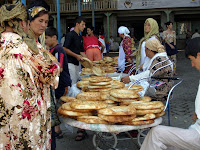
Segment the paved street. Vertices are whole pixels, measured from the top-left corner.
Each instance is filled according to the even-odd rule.
[[[194,112],[194,102],[198,86],[199,78],[199,72],[195,70],[197,69],[191,67],[190,60],[185,58],[184,53],[184,51],[180,51],[178,54],[177,70],[178,76],[179,77],[183,79],[183,81],[174,91],[174,97],[172,101],[170,102],[171,114],[171,126],[177,127],[186,128],[192,123],[192,119],[191,119]],[[74,141],[76,134],[76,129],[72,130],[74,131],[73,133],[66,129],[64,125],[62,124],[61,126],[64,133],[64,138],[62,139],[57,140],[57,150],[95,150],[94,145],[93,147],[92,140],[93,132],[89,131],[88,130],[89,136],[90,137],[85,140],[78,142]],[[116,150],[131,150],[135,149],[136,150],[137,148],[133,143],[131,140],[125,140],[123,141],[118,141],[118,143],[116,147]],[[162,124],[164,125],[168,125],[167,114],[166,112],[166,114],[163,118],[163,120]]]

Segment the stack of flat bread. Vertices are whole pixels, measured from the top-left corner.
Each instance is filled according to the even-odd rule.
[[[82,78],[82,81],[77,82],[77,84],[76,84],[78,88],[82,89],[83,92],[87,92],[88,91],[93,92],[108,91],[112,89],[118,89],[126,87],[124,83],[119,81],[120,80],[113,79],[110,77],[102,77],[92,76],[94,77],[90,77]]]
[[[136,117],[136,109],[131,105],[127,106],[113,106],[98,110],[98,117],[99,117],[104,120],[110,122],[115,123],[119,123],[123,122],[130,121]]]
[[[119,89],[114,89],[110,91],[110,99],[118,102],[123,102],[125,100],[134,101],[138,101],[140,96],[141,95],[137,92],[133,90]]]
[[[64,96],[60,98],[63,102],[62,106],[58,109],[58,113],[64,116],[68,116],[83,122],[94,124],[116,124],[114,123],[125,125],[140,125],[149,124],[153,123],[155,118],[159,117],[165,114],[163,110],[164,110],[164,106],[162,102],[158,101],[151,101],[151,98],[146,96],[140,97],[138,91],[142,90],[142,86],[132,86],[132,88],[128,90],[129,89],[124,88],[124,84],[120,86],[120,82],[109,77],[88,77],[77,83],[77,87],[82,88],[86,88],[90,91],[77,94],[76,98]]]
[[[136,113],[137,117],[129,121],[124,122],[121,124],[130,125],[141,125],[154,123],[154,119],[158,117],[162,116],[166,113],[162,110],[164,110],[164,106],[162,102],[158,101],[149,101],[151,102],[143,101],[135,101],[137,102],[133,102],[129,105],[127,106],[131,106],[135,108],[136,109]],[[145,98],[141,100],[144,100],[148,98]]]

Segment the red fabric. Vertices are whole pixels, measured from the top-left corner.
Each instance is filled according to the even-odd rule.
[[[99,37],[102,39],[106,38],[102,35]]]
[[[132,59],[131,56],[131,49],[132,47],[131,42],[131,38],[127,36],[123,39],[123,44],[122,44],[124,52],[125,52],[125,57],[126,61],[128,58]]]
[[[64,54],[62,53],[60,53],[60,64],[61,68],[63,68],[63,64]]]
[[[101,51],[97,48],[89,48],[91,49],[87,49],[86,54],[86,55],[88,58],[89,59],[92,61],[95,61],[103,59],[101,58],[102,54],[101,56]]]
[[[83,37],[83,44],[85,51],[88,49],[92,48],[96,48],[100,49],[99,46],[99,39],[98,41],[97,37],[93,36],[86,36],[88,37]]]

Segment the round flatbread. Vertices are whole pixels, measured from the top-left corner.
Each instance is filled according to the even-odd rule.
[[[112,124],[102,119],[97,116],[81,116],[76,118],[78,119],[76,120],[80,121],[91,124]]]
[[[69,102],[76,101],[78,100],[74,97],[73,97],[64,96],[60,97],[60,100],[64,102]]]
[[[101,88],[95,88],[91,89],[88,89],[88,92],[103,92],[110,91],[112,89],[110,88],[103,88],[105,89]]]
[[[113,80],[112,84],[112,88],[115,89],[117,89],[125,87],[125,84],[124,83],[119,81],[120,80]]]
[[[141,91],[143,91],[143,87],[140,85],[135,85],[131,86],[131,88],[129,90],[134,90],[138,92]],[[128,90],[129,87],[130,86],[125,86],[127,87],[125,87],[123,88]]]
[[[117,71],[117,69],[112,66],[106,66],[105,68],[104,66],[105,73],[113,73]]]
[[[127,99],[132,98],[136,98],[140,97],[140,94],[137,92],[133,90],[118,89],[113,89],[112,91],[111,89],[110,95],[116,98],[123,98],[121,99],[126,98]]]
[[[88,89],[102,89],[111,88],[111,85],[88,85]]]
[[[157,118],[162,116],[165,115],[165,111],[163,111],[159,113],[155,113],[156,117]]]
[[[85,110],[83,109],[79,110],[71,108],[70,104],[71,106],[71,102],[69,103],[62,104],[61,108],[64,110],[72,111],[77,112],[90,112],[90,110]]]
[[[105,74],[105,72],[101,66],[94,66],[92,69],[93,73],[98,76],[104,76]]]
[[[93,64],[92,61],[85,57],[84,56],[82,60],[80,60],[81,65],[82,65],[86,68],[93,68]]]
[[[81,81],[77,82],[76,86],[81,89],[85,87],[88,87],[89,83],[89,81]]]
[[[107,56],[102,59],[106,62],[113,62],[113,59],[114,58],[110,57]]]
[[[145,125],[154,123],[154,120],[143,120],[139,121],[131,121],[123,122],[120,124],[127,125]]]
[[[162,112],[164,108],[160,108],[162,109],[156,109],[148,110],[142,109],[144,110],[136,110],[136,112],[137,116],[140,116],[148,114],[152,114],[153,113],[154,114]]]
[[[110,99],[115,101],[118,102],[131,101],[135,101],[133,102],[140,100],[137,98],[123,98],[125,99],[121,98],[117,98],[112,96],[109,96]]]
[[[134,102],[130,105],[132,105],[137,109],[141,109],[139,110],[143,109],[145,110],[148,109],[156,109],[164,107],[164,104],[160,101],[153,101],[149,102],[135,103]]]
[[[114,107],[110,107],[98,110],[98,113],[104,115],[132,115],[136,114],[136,109],[134,107],[130,106],[112,106]]]
[[[80,101],[76,102],[73,102],[69,105],[74,109],[80,110],[78,109],[96,110],[105,108],[109,105],[108,104],[102,101]]]
[[[101,100],[100,93],[98,92],[85,92],[77,94],[76,98],[80,100],[92,100],[96,101],[97,100]]]
[[[100,94],[101,100],[110,100],[110,91],[102,91]]]
[[[98,118],[99,116],[100,118],[109,122],[117,123],[122,122],[129,121],[135,118],[137,116],[135,115],[129,115],[125,116],[124,114],[124,116],[120,116],[106,115],[98,114]]]
[[[135,102],[139,100],[138,99],[134,99],[132,100],[124,100],[120,101],[120,105],[130,105],[130,104]]]
[[[91,116],[92,114],[93,113],[87,112],[76,112],[72,111],[64,110],[60,107],[58,109],[58,113],[62,115],[71,117],[84,116]]]
[[[142,96],[144,97],[140,97],[139,101],[140,99],[140,101],[149,102],[151,101],[151,97],[147,96]]]
[[[112,83],[112,81],[108,81],[110,82],[89,82],[89,85],[92,86],[102,86],[111,85]]]
[[[81,73],[84,74],[89,74],[93,73],[91,68],[82,68]]]
[[[118,104],[114,102],[116,101],[110,100],[104,100],[105,103],[112,104]]]
[[[156,116],[155,114],[146,114],[146,115],[139,117],[134,118],[132,121],[140,121],[147,120],[151,120],[157,117]]]
[[[91,76],[89,77],[81,78],[82,81],[88,81],[92,78],[97,77],[95,76]]]
[[[102,82],[108,82],[112,81],[112,78],[110,77],[94,77],[90,79],[89,82],[97,83]]]

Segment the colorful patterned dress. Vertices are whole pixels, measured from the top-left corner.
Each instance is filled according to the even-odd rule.
[[[10,32],[6,32],[1,35],[0,63],[0,150],[17,150],[22,149],[31,150],[29,149],[38,150],[51,150],[51,121],[50,116],[51,112],[50,97],[50,85],[53,81],[57,73],[57,65],[52,64],[52,61],[48,57],[41,45],[38,45],[39,49],[39,54],[36,54],[31,51],[19,35]]]
[[[132,54],[132,49],[131,51],[132,47],[131,38],[127,36],[123,39],[123,44],[122,45],[125,55],[125,59],[126,65],[124,66],[129,66],[125,68],[124,73],[128,73],[132,66],[132,64],[130,63],[128,63],[128,59],[131,59],[132,61],[131,52]]]

